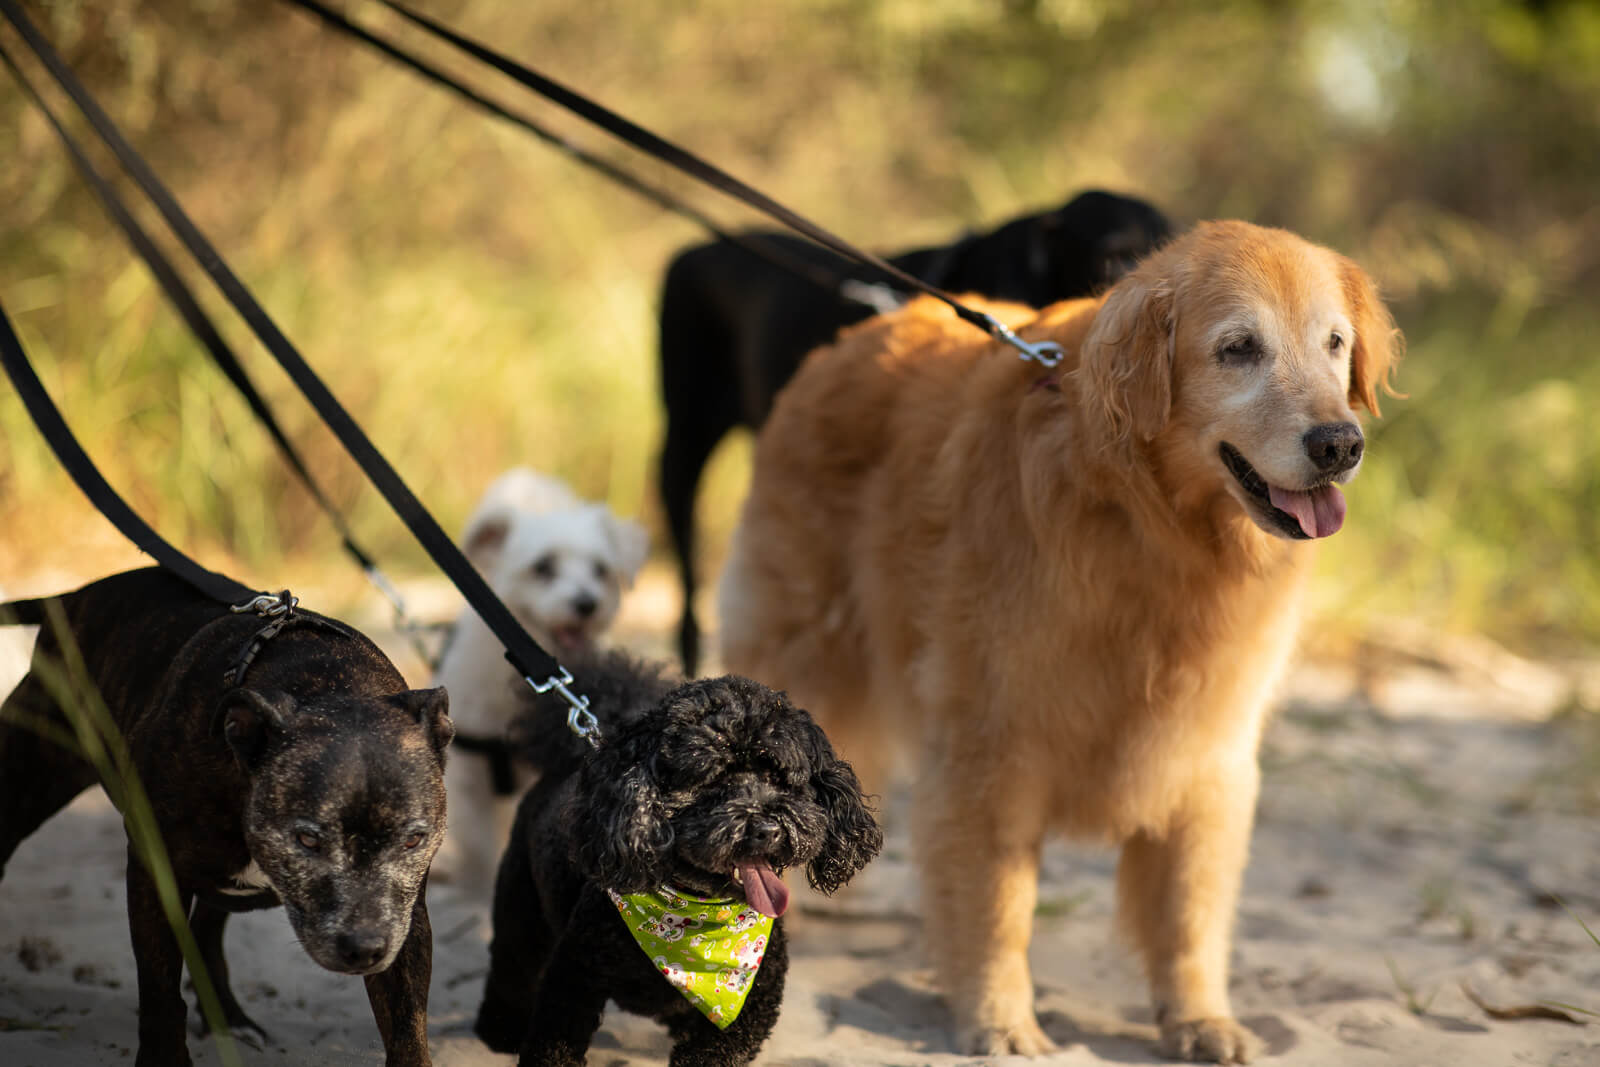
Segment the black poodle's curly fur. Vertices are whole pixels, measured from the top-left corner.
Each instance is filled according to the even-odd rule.
[[[860,870],[882,847],[882,835],[850,766],[837,758],[821,728],[783,695],[745,678],[731,676],[679,684],[663,668],[610,652],[574,669],[576,691],[589,695],[605,741],[592,751],[564,727],[565,702],[551,696],[536,698],[513,732],[524,756],[542,772],[523,800],[500,867],[494,896],[491,966],[475,1031],[495,1051],[520,1052],[522,1066],[581,1064],[607,1000],[666,1024],[674,1040],[672,1067],[742,1065],[754,1059],[777,1020],[788,962],[781,921],[777,922],[744,1008],[731,1026],[719,1030],[666,981],[633,940],[606,891],[644,892],[668,884],[696,897],[743,896],[732,874],[739,865],[762,862],[775,870],[804,867],[811,886],[831,894]]]

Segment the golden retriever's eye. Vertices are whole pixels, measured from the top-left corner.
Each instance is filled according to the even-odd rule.
[[[1220,362],[1233,365],[1243,365],[1257,362],[1261,357],[1261,348],[1257,338],[1252,334],[1230,340],[1220,348],[1217,355]]]
[[[538,558],[531,568],[533,574],[540,579],[549,580],[555,576],[555,560],[550,554]]]
[[[1344,344],[1344,337],[1335,331],[1330,337],[1328,344],[1330,353],[1337,355],[1343,350]]]

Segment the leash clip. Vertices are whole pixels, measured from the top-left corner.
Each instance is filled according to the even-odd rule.
[[[243,603],[229,606],[230,611],[237,614],[255,613],[268,622],[254,634],[235,662],[223,675],[224,684],[230,686],[239,684],[245,673],[268,641],[275,637],[288,624],[296,618],[293,613],[299,601],[287,588],[276,594],[260,594]]]
[[[230,606],[230,611],[237,614],[253,612],[264,618],[270,618],[287,615],[298,606],[298,598],[292,596],[290,590],[285,589],[276,594],[260,594],[243,603]]]
[[[985,327],[991,335],[1017,349],[1022,360],[1036,362],[1048,369],[1052,369],[1059,365],[1063,357],[1063,348],[1057,343],[1049,340],[1032,343],[1026,342],[1010,328],[987,313],[978,312],[985,321]]]
[[[569,687],[575,680],[567,668],[558,664],[560,675],[551,675],[542,683],[536,682],[530,677],[523,678],[539,695],[555,690],[570,706],[567,720],[568,728],[595,748],[600,744],[600,731],[598,719],[589,709],[590,701],[587,696],[574,694]]]

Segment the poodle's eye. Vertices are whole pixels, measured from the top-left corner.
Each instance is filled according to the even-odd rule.
[[[1217,357],[1220,363],[1238,366],[1252,364],[1260,360],[1262,352],[1260,344],[1255,335],[1247,334],[1227,342],[1218,350]]]
[[[556,569],[555,558],[551,555],[545,555],[538,558],[532,566],[531,571],[536,577],[547,581],[554,578]]]
[[[1345,341],[1341,334],[1336,332],[1331,335],[1328,343],[1328,347],[1331,354],[1338,355],[1343,349]]]
[[[607,579],[610,573],[610,569],[605,562],[596,560],[593,565],[594,573],[596,578],[603,581]]]

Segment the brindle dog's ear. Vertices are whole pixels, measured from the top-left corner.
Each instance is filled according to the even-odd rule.
[[[273,740],[282,735],[289,718],[298,707],[293,695],[276,690],[264,692],[248,689],[235,689],[224,696],[221,711],[223,736],[245,769],[254,769]]]
[[[448,713],[448,697],[444,687],[408,691],[398,698],[402,705],[415,716],[426,732],[435,750],[442,754],[455,735],[455,729]]]

